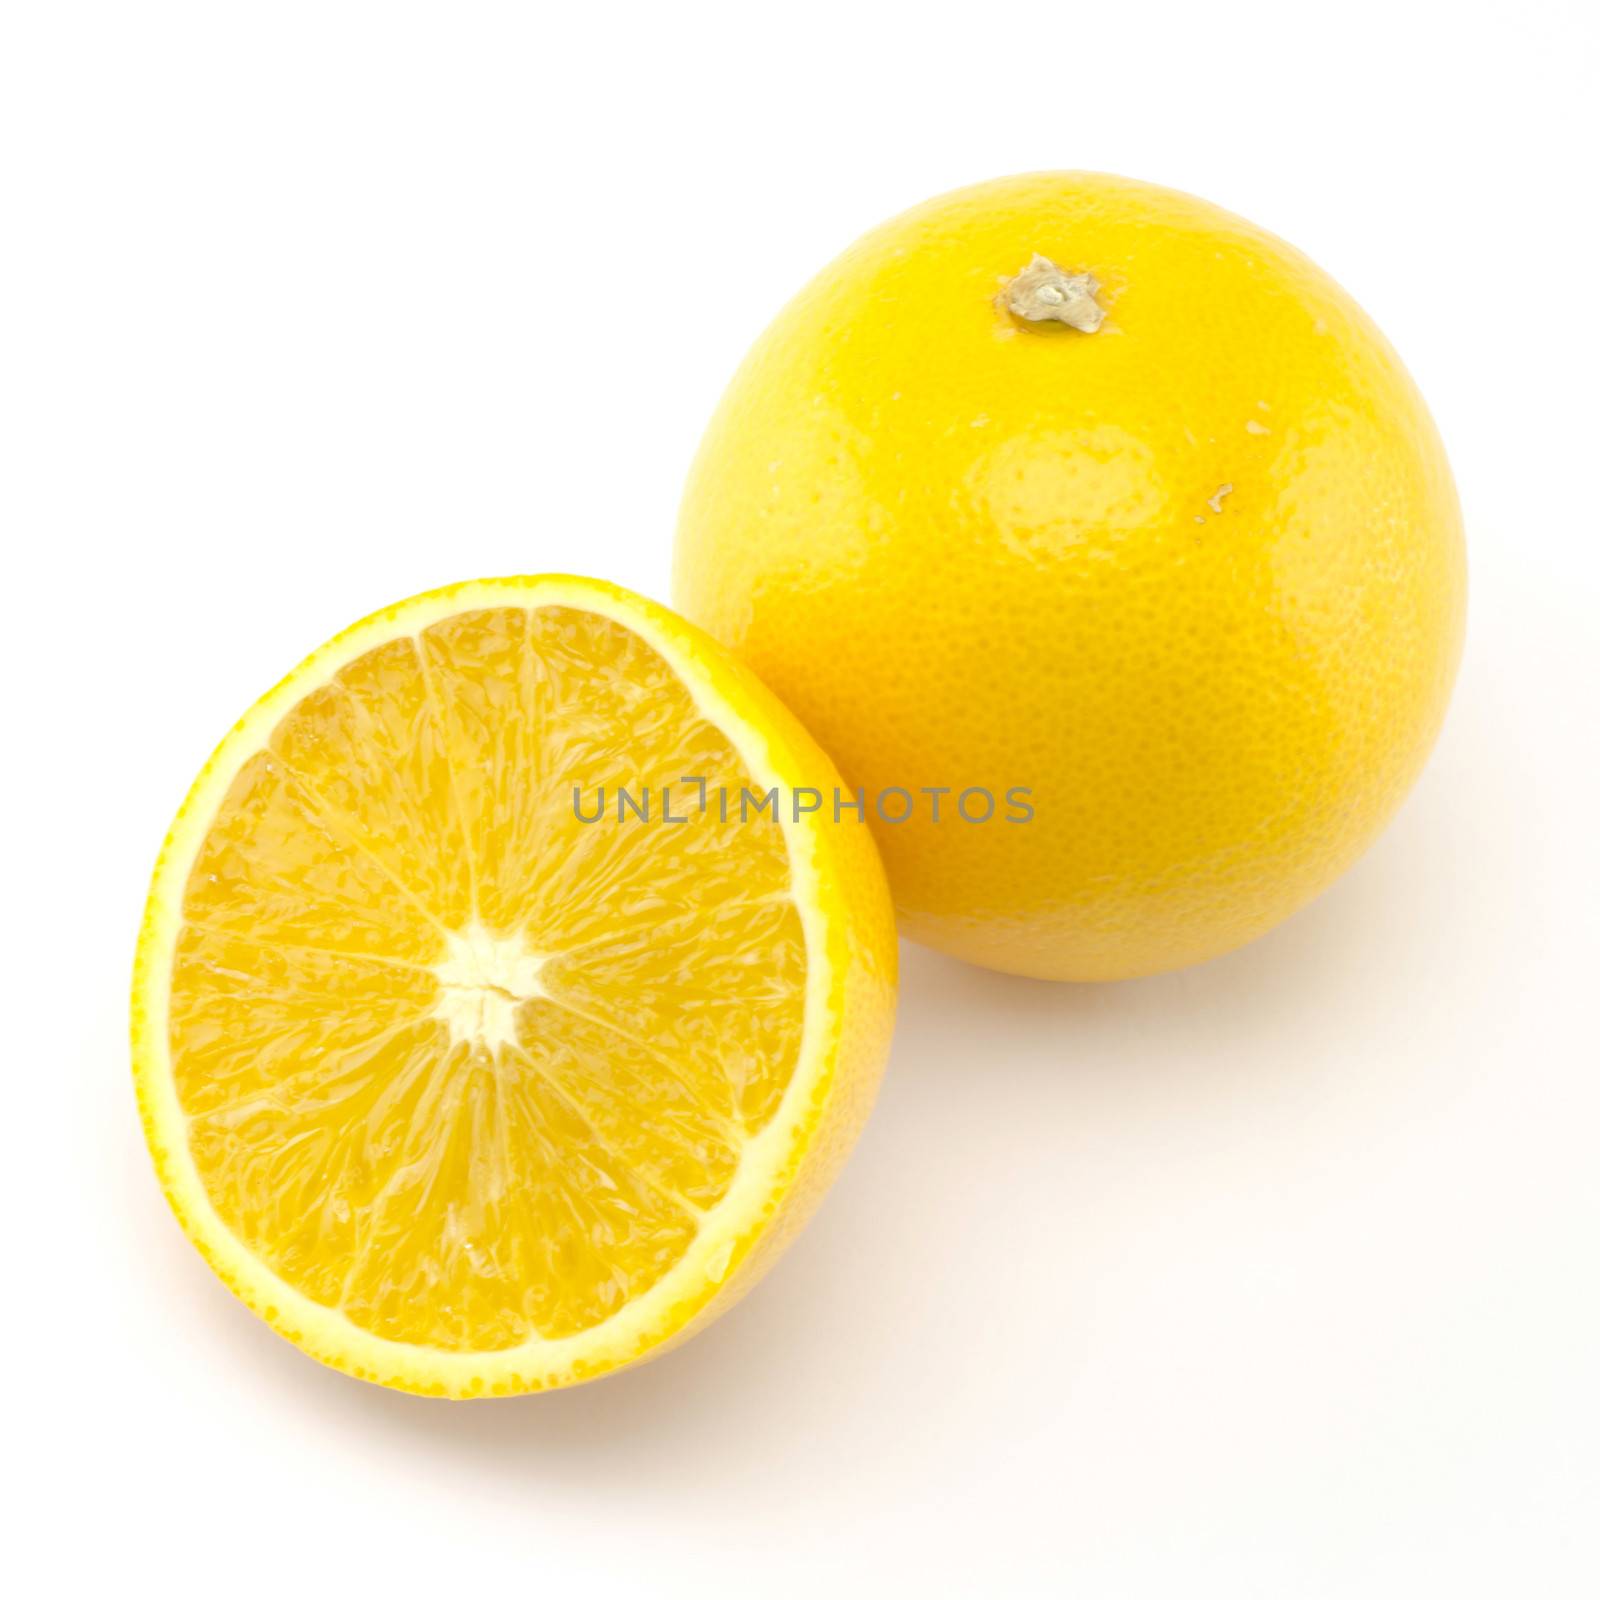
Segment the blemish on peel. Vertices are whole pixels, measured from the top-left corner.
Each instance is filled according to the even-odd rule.
[[[1255,435],[1268,435],[1271,430],[1252,417],[1245,422],[1245,430],[1249,433]]]
[[[1214,514],[1220,514],[1223,508],[1221,503],[1224,498],[1233,492],[1233,486],[1230,482],[1219,486],[1215,494],[1208,498],[1207,503]]]

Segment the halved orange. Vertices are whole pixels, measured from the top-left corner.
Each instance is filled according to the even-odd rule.
[[[155,872],[139,947],[133,999],[134,1070],[149,1146],[176,1216],[220,1276],[248,1305],[315,1357],[356,1376],[416,1392],[457,1397],[513,1393],[578,1382],[655,1353],[723,1311],[767,1265],[822,1193],[866,1115],[888,1049],[896,981],[892,910],[867,828],[833,800],[839,781],[826,757],[773,697],[713,641],[661,607],[596,580],[547,576],[472,582],[418,597],[369,617],[313,654],[245,716],[205,767],[173,825]]]

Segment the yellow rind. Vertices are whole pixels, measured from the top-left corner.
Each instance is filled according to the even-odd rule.
[[[1048,171],[998,179],[941,195],[869,231],[802,288],[749,350],[711,419],[684,488],[672,582],[675,604],[749,664],[804,720],[851,781],[875,793],[1027,792],[1028,826],[961,826],[920,800],[907,818],[873,822],[906,936],[978,965],[1035,978],[1098,982],[1140,977],[1214,958],[1265,933],[1330,886],[1376,838],[1416,779],[1443,721],[1463,642],[1468,581],[1460,505],[1439,433],[1398,355],[1353,299],[1305,255],[1262,229],[1191,195],[1105,174]],[[1006,310],[1004,289],[1037,255],[1098,281],[1099,331],[1023,321]]]
[[[421,1395],[462,1398],[523,1393],[584,1382],[659,1353],[722,1313],[762,1275],[817,1204],[865,1121],[886,1059],[893,1020],[896,972],[893,914],[876,850],[864,825],[832,823],[824,813],[781,817],[807,951],[804,1039],[794,1074],[775,1117],[746,1147],[734,1182],[682,1258],[659,1282],[608,1320],[582,1333],[484,1354],[442,1351],[380,1338],[297,1291],[247,1251],[215,1212],[190,1156],[168,1056],[168,988],[184,890],[198,849],[234,776],[293,705],[361,654],[390,639],[416,633],[453,614],[496,606],[560,606],[597,613],[635,632],[673,667],[702,715],[726,735],[759,786],[834,788],[840,781],[827,757],[767,688],[702,631],[661,606],[608,583],[563,574],[471,581],[432,591],[376,612],[326,643],[255,704],[225,738],[196,779],[165,840],[153,876],[136,953],[132,1001],[132,1069],[145,1133],[163,1190],[182,1226],[222,1281],[266,1322],[319,1361],[358,1378]]]

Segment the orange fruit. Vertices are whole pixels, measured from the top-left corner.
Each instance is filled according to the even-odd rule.
[[[133,1010],[134,1072],[154,1164],[178,1219],[225,1282],[284,1335],[340,1370],[402,1389],[447,1396],[506,1394],[577,1382],[655,1353],[706,1323],[753,1283],[817,1201],[866,1115],[889,1043],[896,975],[892,912],[868,832],[794,805],[738,825],[695,796],[836,786],[828,760],[768,692],[717,645],[661,607],[593,580],[535,577],[462,584],[380,611],[313,654],[244,716],[204,769],[172,827],[154,876],[138,953]],[[649,820],[596,801],[601,787],[654,807]]]
[[[1462,639],[1466,574],[1458,504],[1444,451],[1418,391],[1374,324],[1314,263],[1272,235],[1204,201],[1143,183],[1088,173],[1045,173],[993,181],[930,201],[862,238],[784,308],[736,374],[703,440],[683,501],[673,581],[678,606],[741,656],[792,707],[856,786],[917,797],[907,821],[873,821],[904,931],[921,942],[1000,970],[1058,979],[1117,979],[1195,963],[1256,938],[1332,882],[1375,837],[1416,777],[1444,714]],[[955,798],[972,789],[999,802],[987,821],[959,816]]]

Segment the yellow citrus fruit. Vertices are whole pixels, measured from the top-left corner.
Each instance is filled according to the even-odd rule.
[[[172,828],[155,873],[137,959],[133,1014],[135,1076],[150,1149],[176,1215],[222,1279],[278,1330],[333,1367],[397,1388],[456,1397],[520,1392],[581,1381],[651,1354],[707,1322],[749,1286],[819,1197],[868,1111],[891,1031],[895,965],[892,911],[867,829],[790,803],[793,790],[837,783],[827,759],[763,687],[698,629],[615,586],[564,576],[469,582],[374,614],[315,653],[244,716],[201,774]],[[776,790],[781,802],[720,817],[716,797]]]
[[[780,314],[734,377],[694,463],[682,510],[673,584],[678,605],[746,660],[806,724],[856,786],[912,795],[877,832],[903,928],[911,937],[993,968],[1057,979],[1117,979],[1197,962],[1253,939],[1328,885],[1376,835],[1418,773],[1444,713],[1463,634],[1465,571],[1458,502],[1441,444],[1416,388],[1370,319],[1311,261],[1265,231],[1196,198],[1112,176],[1053,172],[1000,180],[938,198],[871,232],[826,269]]]

